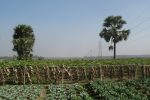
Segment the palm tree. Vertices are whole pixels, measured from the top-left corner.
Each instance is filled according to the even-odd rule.
[[[33,49],[32,49],[34,44],[35,38],[32,27],[28,25],[20,24],[22,25],[19,25],[14,28],[13,41],[12,41],[14,46],[13,51],[16,51],[18,55],[18,59],[21,60],[26,60],[32,57],[31,51],[32,53]]]
[[[103,29],[102,30],[99,34],[100,37],[105,39],[106,42],[110,42],[114,44],[112,47],[112,44],[109,48],[111,51],[113,48],[114,52],[114,59],[116,59],[116,43],[117,43],[123,40],[127,40],[128,36],[129,36],[130,30],[128,29],[129,30],[122,29],[124,24],[126,24],[126,21],[121,18],[123,17],[119,16],[108,16],[104,21],[103,25]]]

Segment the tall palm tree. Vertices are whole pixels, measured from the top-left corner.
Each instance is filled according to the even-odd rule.
[[[22,25],[19,25],[14,28],[13,41],[12,41],[14,46],[13,51],[16,51],[18,55],[18,59],[21,60],[26,60],[32,57],[31,51],[32,53],[33,49],[32,49],[34,44],[35,38],[32,27],[28,25],[20,24]]]
[[[129,36],[130,30],[122,29],[124,24],[126,24],[126,21],[121,18],[123,17],[119,16],[108,16],[104,21],[103,25],[103,29],[102,30],[99,34],[100,37],[105,39],[107,43],[108,42],[112,41],[110,42],[114,44],[114,45],[109,47],[110,51],[112,48],[114,51],[114,59],[116,59],[116,44],[121,41],[123,40],[127,40],[128,36]]]

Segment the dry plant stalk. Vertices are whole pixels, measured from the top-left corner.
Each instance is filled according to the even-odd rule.
[[[18,73],[17,68],[13,68],[14,78],[13,79],[15,84],[18,84],[18,76],[17,71]]]
[[[46,66],[45,69],[45,80],[48,82],[50,82],[50,72],[49,74],[50,70],[48,66]]]
[[[0,77],[1,75],[0,80],[4,86],[5,82],[5,79],[2,67],[0,70]]]
[[[37,83],[40,83],[40,75],[38,67],[36,65],[35,69],[36,67],[35,71],[36,70],[35,72],[36,76],[35,76],[37,80]]]

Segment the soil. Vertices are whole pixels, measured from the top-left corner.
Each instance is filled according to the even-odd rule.
[[[37,99],[38,100],[45,100],[46,94],[46,88],[44,88],[43,90],[42,88],[40,95]]]

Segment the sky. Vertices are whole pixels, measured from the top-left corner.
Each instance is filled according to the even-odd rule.
[[[12,52],[13,46],[12,42],[13,38],[12,37],[14,33],[14,28],[19,24],[24,24],[32,26],[36,38],[33,50],[33,54],[38,56],[49,57],[77,57],[92,56],[96,56],[101,55],[101,51],[103,56],[112,56],[113,52],[108,50],[108,46],[112,43],[107,43],[105,40],[100,38],[99,34],[103,27],[102,26],[105,18],[111,15],[115,16],[120,15],[128,23],[124,27],[124,29],[130,29],[131,31],[130,35],[127,41],[124,41],[117,43],[117,55],[150,55],[150,44],[149,46],[150,40],[150,15],[149,11],[150,7],[150,0],[0,0],[0,45],[1,47],[0,52],[0,56],[13,56],[17,54],[13,51]]]

